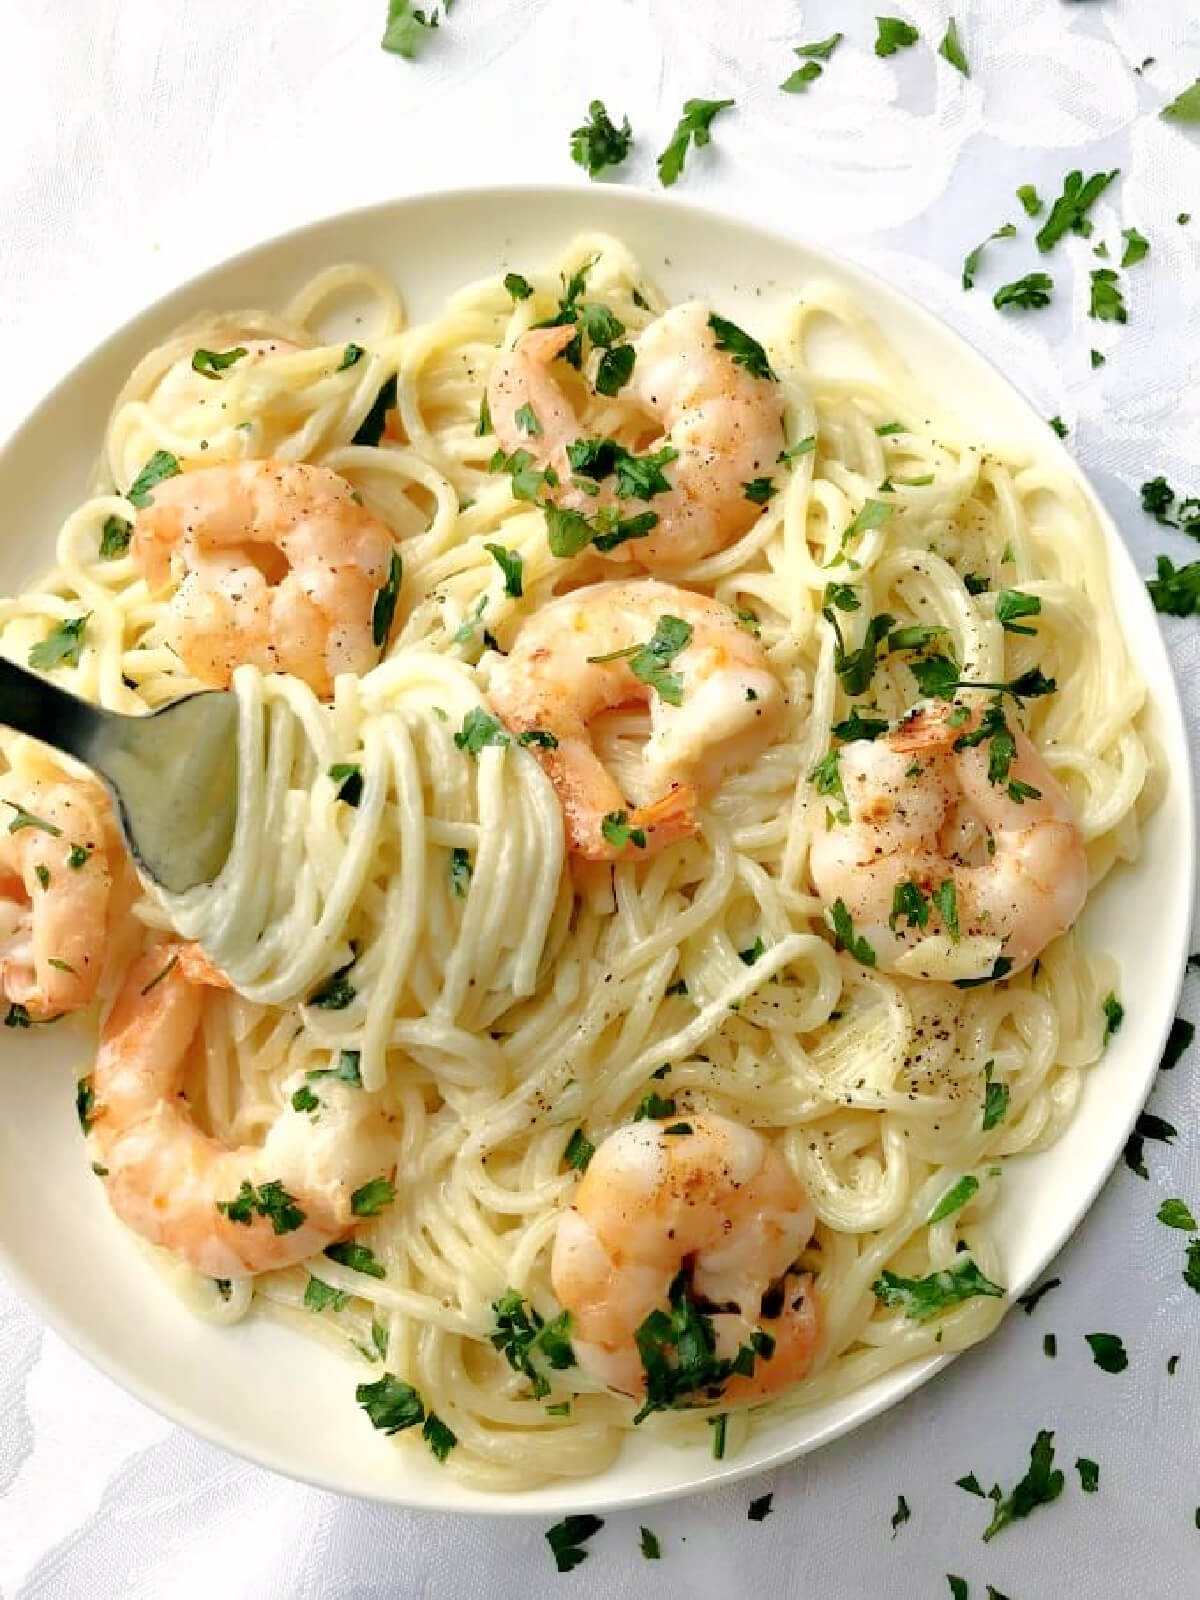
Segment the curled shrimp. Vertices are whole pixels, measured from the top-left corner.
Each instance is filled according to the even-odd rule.
[[[32,1020],[41,1021],[86,1007],[94,996],[102,973],[112,895],[111,836],[105,826],[106,808],[99,792],[81,782],[65,779],[3,784],[3,801],[12,811],[0,828],[0,986],[9,1002],[24,1008]]]
[[[851,919],[855,936],[867,940],[879,967],[922,978],[973,979],[1020,971],[1077,918],[1087,896],[1088,872],[1082,837],[1067,797],[1031,740],[996,708],[982,716],[947,704],[919,708],[886,737],[842,747],[838,762],[848,818],[817,834],[811,848],[811,871],[819,894],[829,908],[839,900]],[[1012,757],[1005,762],[1006,743],[995,754],[993,736],[1012,741]]]
[[[783,692],[760,647],[726,607],[707,597],[651,580],[604,583],[577,590],[550,603],[524,623],[509,655],[492,670],[489,696],[509,730],[525,739],[552,780],[563,808],[570,849],[590,860],[612,860],[631,849],[650,853],[697,831],[696,791],[714,786],[726,769],[751,760],[771,738],[783,714]],[[640,701],[649,705],[651,734],[642,755],[640,784],[654,800],[631,809],[617,782],[593,747],[588,725],[604,711]],[[634,834],[614,836],[614,817]]]
[[[170,577],[172,556],[178,556],[185,574],[172,603],[175,647],[188,670],[208,685],[227,686],[237,666],[246,662],[302,678],[318,695],[329,697],[339,673],[362,674],[380,658],[376,607],[382,590],[398,584],[399,562],[388,528],[355,499],[350,484],[327,468],[283,461],[258,460],[218,465],[171,478],[154,486],[152,502],[138,513],[131,547],[152,586],[162,587]]]
[[[606,553],[612,561],[683,562],[698,560],[741,536],[760,514],[761,506],[746,497],[747,484],[772,472],[783,444],[783,404],[778,383],[753,375],[717,344],[705,305],[689,302],[671,309],[648,326],[635,342],[634,374],[619,395],[654,420],[663,432],[646,447],[653,452],[669,447],[677,454],[662,470],[670,487],[645,502],[659,520],[649,535],[617,545]],[[605,482],[597,495],[576,487],[567,448],[588,432],[550,369],[576,332],[570,325],[531,329],[495,361],[487,388],[488,407],[496,434],[507,451],[530,451],[541,468],[552,467],[561,484],[552,497],[565,508],[586,512],[615,503],[615,491]],[[530,411],[538,432],[528,429]]]
[[[688,1114],[673,1122],[640,1121],[620,1128],[599,1145],[556,1232],[550,1269],[554,1293],[572,1318],[574,1349],[581,1364],[609,1387],[630,1395],[642,1394],[646,1380],[635,1334],[652,1312],[665,1310],[680,1271],[690,1268],[689,1296],[697,1303],[721,1308],[712,1316],[717,1355],[730,1358],[761,1328],[773,1342],[773,1354],[761,1357],[750,1374],[730,1378],[715,1396],[722,1404],[754,1401],[804,1378],[812,1367],[820,1332],[819,1308],[810,1276],[793,1270],[814,1229],[815,1217],[807,1195],[780,1152],[757,1132],[720,1116]]]
[[[321,1080],[317,1114],[311,1118],[288,1101],[261,1146],[228,1147],[199,1129],[181,1089],[187,1058],[201,1021],[204,988],[227,988],[227,980],[196,945],[163,944],[146,951],[132,966],[102,1032],[92,1082],[89,1147],[114,1211],[126,1225],[155,1245],[167,1248],[202,1273],[225,1280],[283,1268],[305,1259],[346,1236],[358,1225],[351,1206],[353,1188],[380,1172],[381,1145],[364,1126],[371,1102],[362,1089],[331,1077]]]

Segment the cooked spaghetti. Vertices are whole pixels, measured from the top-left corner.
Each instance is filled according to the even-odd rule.
[[[238,825],[218,881],[175,898],[146,885],[109,895],[100,1059],[80,1098],[99,1184],[202,1316],[276,1315],[347,1357],[347,1404],[475,1486],[510,1489],[603,1469],[635,1427],[730,1451],[758,1419],[841,1396],[905,1361],[979,1341],[1005,1311],[1005,1248],[990,1222],[1008,1156],[1056,1141],[1107,1038],[1114,965],[1067,928],[1085,894],[1117,863],[1134,859],[1156,782],[1138,720],[1144,696],[1116,623],[1101,532],[1069,477],[973,438],[919,389],[856,303],[817,284],[753,336],[712,308],[671,307],[617,239],[577,238],[549,271],[470,284],[431,322],[409,326],[393,285],[366,267],[333,268],[283,310],[202,317],[143,359],[115,403],[95,491],[61,529],[53,571],[0,609],[0,649],[88,699],[131,714],[230,679],[240,703]],[[29,740],[5,734],[2,791],[14,811],[5,989],[48,952],[44,908],[116,846],[92,836],[76,869],[65,865],[71,828],[39,829],[38,795],[83,775]],[[340,301],[367,295],[375,311],[348,345],[325,332]],[[858,354],[853,370],[820,358],[830,329]],[[1001,869],[1014,875],[1009,921],[987,899]],[[922,843],[899,835],[931,804]]]

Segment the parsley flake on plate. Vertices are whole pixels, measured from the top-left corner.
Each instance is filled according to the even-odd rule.
[[[896,1509],[891,1518],[892,1536],[894,1538],[900,1527],[911,1519],[911,1511],[904,1495],[900,1494],[897,1499]]]
[[[1026,214],[1031,217],[1037,216],[1043,210],[1043,204],[1034,185],[1026,184],[1018,187],[1015,192]]]
[[[370,1180],[351,1194],[351,1211],[354,1216],[362,1218],[375,1217],[390,1206],[395,1200],[396,1192],[394,1184],[384,1176]]]
[[[1024,1294],[1018,1297],[1017,1304],[1021,1306],[1027,1315],[1031,1315],[1038,1304],[1045,1296],[1061,1285],[1061,1278],[1051,1278]]]
[[[1128,1365],[1128,1357],[1122,1339],[1118,1336],[1110,1333],[1098,1332],[1083,1335],[1091,1348],[1095,1364],[1103,1371],[1110,1374],[1117,1374],[1126,1369]]]
[[[1186,1019],[1177,1016],[1173,1019],[1159,1064],[1159,1071],[1173,1070],[1194,1039],[1196,1026]]]
[[[877,36],[874,47],[875,54],[880,57],[891,56],[901,49],[911,47],[919,40],[919,31],[915,26],[899,18],[894,17],[876,16]]]
[[[430,32],[438,27],[439,17],[436,8],[430,14],[411,5],[411,0],[389,0],[385,28],[380,44],[382,49],[410,61],[416,60]]]
[[[773,1492],[769,1492],[751,1501],[747,1513],[748,1521],[761,1522],[772,1512]]]
[[[509,736],[498,720],[480,707],[473,707],[465,716],[461,730],[453,735],[455,745],[472,757],[478,758],[483,749],[492,745],[504,747],[510,743]]]
[[[374,1383],[357,1385],[355,1397],[375,1428],[391,1435],[422,1423],[425,1417],[424,1403],[415,1388],[389,1372]]]
[[[690,147],[701,148],[710,143],[712,123],[719,114],[734,105],[734,99],[710,100],[692,98],[686,101],[670,142],[657,159],[657,170],[660,181],[664,187],[672,186],[682,173]]]
[[[1194,124],[1200,124],[1200,78],[1161,110],[1160,116],[1165,119]]]
[[[494,558],[504,577],[506,595],[512,598],[521,598],[523,594],[523,561],[519,552],[513,551],[498,543],[486,543],[483,548]]]
[[[1122,237],[1125,241],[1125,247],[1120,264],[1123,269],[1142,261],[1150,250],[1150,242],[1134,227],[1122,230]]]
[[[652,1560],[661,1559],[661,1547],[659,1539],[651,1530],[644,1526],[639,1527],[641,1553],[645,1559]]]
[[[1096,320],[1123,323],[1127,322],[1127,312],[1119,284],[1118,274],[1112,268],[1094,269],[1090,274],[1091,286],[1089,316]]]
[[[971,76],[970,67],[959,37],[956,18],[950,17],[946,31],[938,50],[938,54],[948,61],[954,68],[967,78]]]
[[[631,844],[636,848],[645,850],[647,843],[645,831],[639,827],[629,825],[626,811],[618,811],[605,815],[602,821],[602,834],[606,840],[617,848],[622,849]]]
[[[1177,1198],[1163,1200],[1157,1213],[1158,1220],[1172,1228],[1192,1232],[1196,1232],[1199,1225],[1185,1202]]]
[[[993,234],[989,234],[983,242],[968,253],[963,261],[963,289],[974,290],[974,276],[979,269],[979,264],[984,258],[984,253],[994,238],[1013,238],[1016,233],[1016,229],[1011,222],[1004,222]]]
[[[387,412],[395,407],[397,400],[397,380],[394,374],[381,387],[375,399],[351,440],[354,445],[374,447],[379,445],[385,429]]]
[[[863,937],[855,935],[851,916],[843,900],[839,896],[830,909],[830,918],[837,948],[846,950],[854,959],[867,966],[876,966],[876,954],[870,943]]]
[[[317,1313],[328,1310],[336,1314],[341,1312],[349,1301],[350,1297],[348,1293],[335,1289],[320,1279],[310,1274],[305,1291],[303,1302],[305,1308]]]
[[[1004,1496],[998,1485],[989,1493],[995,1504],[993,1517],[982,1537],[988,1543],[996,1534],[1016,1520],[1026,1517],[1039,1506],[1051,1504],[1062,1492],[1065,1481],[1063,1473],[1054,1467],[1053,1431],[1039,1430],[1030,1453],[1030,1468],[1008,1496]]]
[[[272,1180],[256,1187],[244,1179],[237,1195],[233,1200],[216,1202],[216,1209],[226,1215],[231,1222],[251,1226],[255,1214],[270,1220],[275,1235],[282,1235],[299,1229],[306,1219],[306,1214],[279,1180]]]
[[[1025,310],[1043,308],[1051,302],[1054,284],[1049,275],[1041,272],[1033,272],[1020,279],[1000,287],[993,296],[993,303],[997,309],[1014,308]]]
[[[1185,1283],[1200,1294],[1200,1238],[1191,1240],[1187,1248],[1186,1265],[1182,1275]]]
[[[1091,235],[1092,227],[1088,213],[1103,192],[1119,174],[1119,168],[1106,172],[1097,172],[1085,181],[1080,170],[1070,172],[1064,181],[1063,192],[1055,201],[1045,222],[1036,237],[1037,248],[1045,254],[1070,231],[1086,237]]]
[[[1176,568],[1167,555],[1158,555],[1156,577],[1147,581],[1146,586],[1156,610],[1162,614],[1184,617],[1196,615],[1200,609],[1200,560]]]
[[[115,516],[110,516],[105,521],[102,527],[98,553],[101,560],[116,560],[127,553],[133,530],[133,524],[125,519]]]
[[[586,1560],[588,1552],[581,1546],[604,1526],[604,1520],[591,1514],[571,1514],[548,1530],[544,1535],[554,1556],[557,1569],[560,1573],[568,1572]]]
[[[139,509],[151,505],[153,497],[150,492],[156,485],[180,473],[182,469],[176,457],[163,450],[157,450],[149,458],[126,493],[126,498]]]
[[[602,101],[595,99],[589,103],[587,120],[571,132],[570,149],[572,160],[581,167],[593,178],[606,169],[620,166],[627,158],[633,143],[633,137],[629,120],[625,117],[620,127],[613,123]]]
[[[383,1279],[386,1275],[385,1268],[379,1263],[371,1249],[353,1240],[347,1240],[327,1246],[324,1251],[326,1257],[352,1270],[377,1279]]]

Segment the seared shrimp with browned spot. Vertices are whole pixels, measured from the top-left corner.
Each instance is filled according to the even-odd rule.
[[[611,560],[651,563],[691,563],[723,547],[747,531],[761,512],[761,504],[747,494],[748,485],[771,475],[783,444],[783,401],[765,360],[738,361],[718,333],[730,327],[697,301],[671,308],[648,326],[635,341],[633,374],[619,396],[659,431],[648,439],[644,452],[663,460],[655,488],[633,483],[623,495],[621,473],[580,486],[590,469],[570,447],[587,441],[589,431],[555,377],[552,364],[576,334],[572,325],[531,329],[495,360],[486,393],[493,427],[506,451],[527,450],[541,468],[551,467],[559,483],[546,491],[555,504],[587,514],[617,505],[623,517],[652,514],[657,520],[648,534],[599,547]]]
[[[202,1273],[226,1280],[279,1269],[302,1261],[351,1233],[359,1221],[354,1202],[356,1188],[380,1176],[386,1148],[373,1125],[372,1099],[362,1088],[330,1076],[321,1079],[318,1093],[290,1099],[260,1146],[228,1147],[199,1128],[181,1088],[188,1056],[199,1029],[205,990],[229,986],[198,946],[162,943],[147,951],[133,965],[103,1030],[91,1084],[88,1144],[114,1210],[124,1223],[153,1244],[168,1249]]]
[[[509,655],[494,666],[489,693],[498,714],[541,761],[562,802],[570,850],[593,861],[651,852],[697,831],[697,793],[713,788],[727,770],[750,761],[771,739],[783,718],[784,694],[760,647],[725,606],[705,596],[648,579],[602,584],[580,589],[549,603],[524,624]],[[589,725],[605,711],[638,702],[649,707],[650,735],[641,760],[641,785],[649,799],[632,807],[593,746]]]
[[[687,1398],[689,1404],[734,1404],[764,1398],[806,1377],[815,1360],[821,1323],[812,1277],[796,1268],[814,1230],[815,1216],[807,1195],[780,1152],[759,1133],[723,1117],[689,1113],[667,1122],[645,1120],[618,1129],[600,1144],[556,1232],[551,1269],[554,1292],[571,1317],[574,1352],[585,1368],[609,1387],[636,1397],[647,1390],[644,1347],[653,1343],[651,1317],[681,1300],[710,1309],[716,1359],[736,1364],[708,1388]]]
[[[172,642],[186,668],[206,685],[227,686],[237,665],[250,662],[265,671],[289,673],[304,680],[320,696],[329,697],[339,673],[363,674],[378,662],[391,622],[401,563],[388,528],[358,501],[349,483],[327,468],[283,461],[258,460],[212,466],[176,476],[154,486],[151,503],[138,512],[131,548],[153,587],[164,588],[175,571],[181,580],[171,604]]]

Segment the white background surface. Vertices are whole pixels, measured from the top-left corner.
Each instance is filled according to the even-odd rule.
[[[883,273],[956,325],[1071,430],[1071,441],[1147,572],[1157,550],[1187,561],[1200,550],[1142,515],[1136,486],[1161,471],[1183,492],[1200,494],[1200,134],[1161,122],[1157,109],[1200,75],[1200,28],[1193,0],[958,0],[957,17],[974,76],[968,83],[933,54],[948,13],[942,0],[904,5],[923,42],[887,61],[873,57],[873,7],[839,0],[463,0],[415,66],[378,50],[385,0],[0,0],[0,264],[1,434],[101,335],[162,291],[232,251],[314,216],[395,194],[463,183],[587,179],[567,159],[568,135],[596,94],[632,121],[640,143],[620,182],[648,184],[684,97],[737,97],[706,151],[693,156],[678,193],[836,247]],[[1054,1270],[1064,1286],[887,1417],[785,1472],[705,1500],[610,1518],[581,1569],[558,1577],[537,1523],[465,1521],[353,1504],[264,1473],[184,1435],[92,1372],[0,1282],[0,1597],[87,1596],[516,1600],[548,1592],[582,1596],[948,1596],[948,1571],[1014,1599],[1200,1596],[1200,1299],[1181,1280],[1186,1238],[1154,1219],[1166,1195],[1200,1208],[1200,1097],[1194,1052],[1157,1085],[1151,1106],[1181,1129],[1174,1147],[1147,1144],[1148,1184],[1122,1166]],[[1069,238],[1047,262],[1023,238],[994,245],[972,295],[959,289],[960,257],[1003,221],[1025,222],[1012,191],[1026,181],[1053,197],[1071,167],[1123,169],[1096,212],[1097,234],[1119,252],[1119,229],[1135,224],[1152,242],[1151,256],[1126,274],[1127,328],[1087,319],[1091,241]],[[953,1487],[965,1472],[1012,1487],[1039,1427],[1053,1428],[1068,1483],[1060,1501],[983,1545],[990,1506]],[[792,46],[838,29],[848,38],[807,96],[780,95]],[[989,302],[996,284],[1045,268],[1057,279],[1051,310],[1005,318]],[[1166,622],[1196,741],[1200,623]],[[1094,1367],[1082,1334],[1098,1329],[1124,1337],[1130,1369],[1113,1377]],[[1100,1462],[1100,1492],[1084,1497],[1072,1464],[1081,1454]],[[664,1560],[650,1566],[636,1550],[639,1520],[659,1534]],[[745,1520],[749,1499],[772,1488],[776,1509],[762,1525]],[[913,1515],[892,1537],[890,1518],[903,1492]],[[1138,1005],[1138,974],[1124,974],[1124,1002]],[[1059,1338],[1056,1361],[1041,1353],[1048,1330]],[[1200,984],[1181,1007],[1200,1018]],[[1109,358],[1093,372],[1090,346]]]

